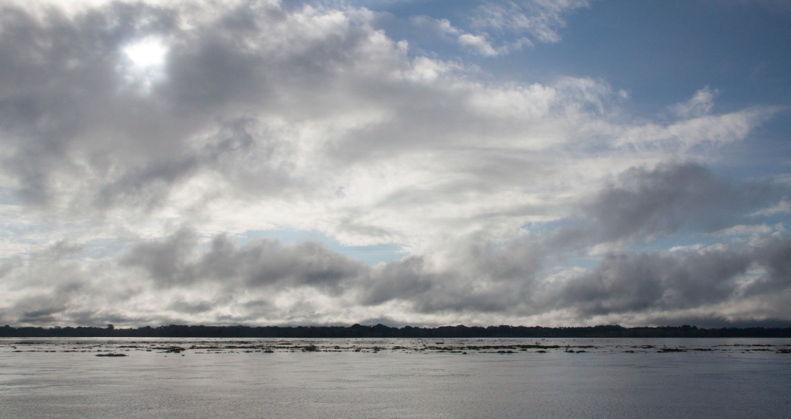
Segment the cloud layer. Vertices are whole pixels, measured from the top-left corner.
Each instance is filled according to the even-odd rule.
[[[29,324],[134,324],[176,321],[214,323],[327,323],[382,318],[418,323],[656,323],[659,319],[712,318],[732,320],[788,319],[790,245],[784,227],[790,186],[773,178],[738,180],[715,172],[717,150],[742,141],[779,110],[755,105],[717,114],[717,90],[705,86],[652,120],[630,113],[628,93],[600,79],[559,75],[551,81],[528,83],[497,79],[461,59],[420,52],[381,29],[382,13],[361,7],[281,4],[273,0],[225,4],[102,2],[71,7],[5,4],[0,19],[0,160],[1,217],[7,227],[0,241],[0,322]],[[505,52],[489,42],[500,37],[515,42],[559,42],[564,15],[588,2],[482,2],[464,30],[442,20],[417,16],[406,21],[438,28],[488,56]],[[316,242],[288,243],[275,239],[243,239],[251,232],[272,230],[314,231],[347,246],[398,245],[404,258],[372,267]]]

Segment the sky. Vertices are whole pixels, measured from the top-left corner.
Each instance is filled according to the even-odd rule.
[[[627,1],[623,0],[404,0],[82,1],[0,0],[0,324],[41,326],[201,324],[292,325],[354,324],[423,325],[696,325],[706,327],[791,324],[791,53],[791,2],[766,0]]]

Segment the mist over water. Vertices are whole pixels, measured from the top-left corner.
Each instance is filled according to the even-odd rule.
[[[0,418],[168,417],[187,418],[233,417],[410,417],[414,418],[497,417],[644,417],[648,418],[683,417],[787,417],[791,404],[787,396],[791,383],[791,341],[782,339],[112,339],[1,339],[0,344]],[[106,354],[127,355],[114,357],[98,357]]]

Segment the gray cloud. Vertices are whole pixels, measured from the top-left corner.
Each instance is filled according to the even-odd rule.
[[[194,231],[182,229],[160,240],[142,241],[131,248],[111,275],[124,278],[130,285],[124,290],[111,289],[97,267],[81,266],[64,255],[39,261],[32,270],[39,285],[11,306],[0,307],[2,321],[42,324],[82,321],[98,324],[114,319],[114,323],[170,321],[201,318],[213,323],[256,322],[266,318],[291,319],[297,323],[323,312],[315,299],[299,297],[278,308],[273,300],[294,290],[312,289],[320,295],[344,301],[363,312],[374,313],[394,302],[411,306],[411,316],[456,315],[492,315],[518,318],[540,316],[553,312],[568,312],[579,323],[595,317],[629,323],[639,317],[641,323],[662,324],[692,317],[728,321],[758,321],[768,315],[780,320],[789,314],[783,300],[766,298],[790,292],[786,262],[791,256],[791,242],[786,239],[770,239],[752,246],[748,243],[669,251],[618,252],[606,255],[594,268],[558,278],[542,266],[553,259],[537,251],[532,238],[512,243],[466,245],[468,250],[455,252],[446,267],[439,267],[423,258],[412,257],[370,268],[312,242],[286,245],[268,239],[238,245],[221,235],[200,246]],[[150,304],[131,310],[129,297],[150,300],[156,293],[165,293],[166,308]],[[9,273],[6,280],[30,286],[25,269]],[[723,311],[723,304],[741,306],[741,315]],[[705,315],[687,312],[702,308],[708,311]],[[231,306],[236,315],[224,315]]]
[[[654,169],[632,168],[620,175],[616,183],[600,191],[584,211],[601,232],[604,240],[630,239],[639,236],[663,235],[682,230],[710,232],[737,224],[753,211],[780,200],[783,190],[768,182],[733,183],[716,176],[706,168],[696,164],[684,163],[675,163],[658,166]]]
[[[421,295],[432,291],[436,281],[425,270],[423,259],[412,257],[401,261],[388,263],[372,272],[365,282],[360,302],[369,305],[377,305],[397,298],[409,301]]]
[[[327,292],[337,292],[344,282],[358,277],[364,270],[364,265],[350,260],[315,243],[305,242],[288,247],[274,240],[261,240],[239,247],[224,235],[215,236],[205,251],[199,251],[196,232],[183,228],[163,240],[145,241],[134,246],[121,262],[125,265],[142,268],[157,285],[162,287],[185,286],[202,281],[215,281],[230,287],[257,287],[276,286],[281,289],[305,286],[315,287]]]
[[[117,315],[113,310],[113,302],[134,297],[139,291],[120,283],[110,287],[102,281],[103,272],[107,271],[106,264],[87,264],[81,257],[86,248],[79,244],[64,241],[60,241],[27,255],[26,259],[14,264],[4,275],[2,283],[6,299],[0,303],[0,321],[17,323],[49,325],[76,322],[76,318],[83,319],[86,313],[92,313],[98,318]],[[78,324],[97,324],[92,322]]]
[[[770,240],[768,245],[760,252],[756,254],[757,261],[765,268],[766,276],[752,285],[748,290],[748,293],[759,293],[757,294],[769,293],[788,288],[791,286],[791,257],[791,240],[775,239]]]
[[[166,286],[176,284],[190,283],[198,278],[192,272],[192,255],[197,244],[197,236],[193,230],[181,229],[163,240],[151,241],[138,244],[123,258],[121,264],[129,266],[137,266],[142,268],[159,284]]]
[[[673,309],[693,307],[703,304],[719,302],[736,296],[738,275],[744,274],[752,262],[750,256],[733,251],[713,251],[702,254],[694,252],[677,255],[655,252],[631,254],[608,254],[593,271],[571,280],[560,290],[555,303],[561,306],[571,307],[585,315],[591,315],[663,309]]]
[[[74,318],[101,324],[103,316],[119,320],[188,319],[197,315],[220,322],[251,321],[272,316],[297,320],[318,315],[322,310],[312,298],[291,300],[288,316],[272,299],[295,290],[307,290],[345,302],[368,314],[392,304],[406,304],[416,316],[470,314],[527,317],[558,311],[570,313],[576,318],[639,319],[652,323],[699,316],[685,312],[708,306],[710,321],[738,321],[717,307],[726,304],[751,306],[754,299],[788,292],[791,285],[791,242],[786,238],[769,236],[759,240],[673,250],[615,251],[606,254],[595,267],[557,276],[558,269],[601,240],[671,232],[681,228],[711,229],[734,224],[778,192],[767,186],[745,185],[717,178],[699,165],[670,165],[651,170],[633,168],[623,174],[618,184],[606,186],[590,204],[579,206],[583,210],[594,208],[591,217],[600,219],[600,230],[561,225],[542,234],[529,234],[501,241],[485,235],[466,235],[437,254],[428,254],[370,267],[310,241],[287,246],[275,240],[257,240],[241,245],[226,235],[217,235],[207,241],[191,228],[181,228],[159,239],[135,241],[119,261],[117,274],[132,279],[138,288],[131,295],[164,292],[173,294],[166,299],[170,314],[151,312],[133,314],[99,305],[94,312],[78,306],[84,294],[99,296],[107,303],[130,296],[101,290],[107,280],[86,280],[97,275],[96,268],[79,261],[85,246],[59,241],[30,259],[28,266],[8,261],[5,276],[25,287],[35,286],[39,290],[21,297],[14,306],[3,308],[3,318],[39,325]],[[780,302],[746,310],[756,319],[769,314],[782,319],[787,313]],[[713,215],[713,224],[701,217],[718,207],[711,202],[735,202],[734,207]],[[640,229],[623,230],[620,218],[644,225]],[[231,316],[219,314],[227,306],[242,310]],[[689,212],[692,221],[679,219]]]
[[[783,319],[789,315],[786,300],[773,298],[789,293],[788,277],[778,280],[773,262],[791,257],[791,250],[788,239],[771,241],[755,247],[715,248],[701,251],[669,252],[658,251],[633,254],[610,254],[593,270],[570,280],[556,292],[556,304],[572,308],[582,315],[595,315],[637,313],[656,324],[667,324],[667,319],[691,317],[688,315],[669,315],[675,311],[692,310],[707,306],[709,319],[724,319],[727,315],[730,322],[742,320],[756,322],[768,315]],[[723,304],[741,307],[739,314],[722,313]]]
[[[180,313],[189,314],[205,313],[217,307],[222,301],[193,301],[195,302],[180,300],[175,300],[169,304],[168,308]]]
[[[393,300],[407,302],[419,313],[483,312],[488,313],[528,310],[533,300],[531,294],[539,285],[542,268],[546,255],[539,242],[529,239],[519,239],[495,243],[473,235],[456,244],[448,254],[445,268],[436,268],[430,262],[431,256],[409,258],[372,269],[365,282],[361,283],[362,296],[359,300],[362,304],[375,305]]]
[[[52,7],[40,18],[12,6],[3,6],[0,39],[0,58],[4,63],[4,71],[0,72],[0,84],[4,93],[0,105],[0,117],[3,121],[5,146],[10,146],[13,140],[12,154],[3,160],[5,171],[17,176],[19,195],[31,203],[48,203],[58,191],[54,189],[56,174],[79,172],[73,159],[77,152],[97,153],[102,145],[90,140],[100,135],[111,144],[118,142],[111,140],[119,135],[116,129],[135,119],[128,111],[144,104],[130,97],[116,98],[117,88],[123,83],[117,71],[120,45],[137,34],[164,33],[173,25],[173,15],[168,11],[147,6],[118,3],[74,17],[69,17]],[[138,146],[143,146],[146,140],[158,141],[156,136],[140,135]],[[146,132],[152,124],[140,124],[137,129]],[[77,142],[85,149],[74,149]]]
[[[264,158],[271,153],[272,144],[267,137],[252,137],[243,125],[252,119],[247,115],[252,109],[244,103],[272,101],[272,96],[252,88],[266,85],[263,55],[258,52],[244,52],[237,43],[250,32],[242,16],[251,16],[247,9],[232,10],[207,26],[190,33],[179,26],[176,10],[139,4],[113,3],[101,8],[70,16],[52,7],[40,18],[24,10],[8,6],[3,8],[4,21],[0,35],[0,57],[5,64],[0,79],[4,94],[0,103],[0,116],[4,123],[4,142],[10,153],[4,157],[4,172],[16,179],[18,196],[31,204],[50,205],[63,201],[84,211],[85,198],[103,208],[109,205],[139,206],[143,209],[162,204],[175,184],[182,183],[206,167],[226,173],[230,179],[274,174],[264,160],[256,166],[238,165],[240,156],[247,157],[255,150]],[[123,47],[142,38],[160,36],[172,43],[165,65],[163,79],[155,84],[149,93],[143,93],[125,80]],[[219,133],[207,140],[215,142],[195,147],[195,136],[206,130],[215,130]],[[86,190],[63,189],[61,179],[80,178]],[[267,19],[279,19],[277,9],[263,7],[265,14],[257,17],[265,26]],[[95,199],[89,198],[97,190]]]

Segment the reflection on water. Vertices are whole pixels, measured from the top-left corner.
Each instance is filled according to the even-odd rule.
[[[788,417],[791,401],[787,395],[791,384],[791,340],[773,339],[117,339],[48,339],[0,339],[0,418],[98,417],[449,417]],[[96,357],[107,354],[127,355],[112,357]]]

